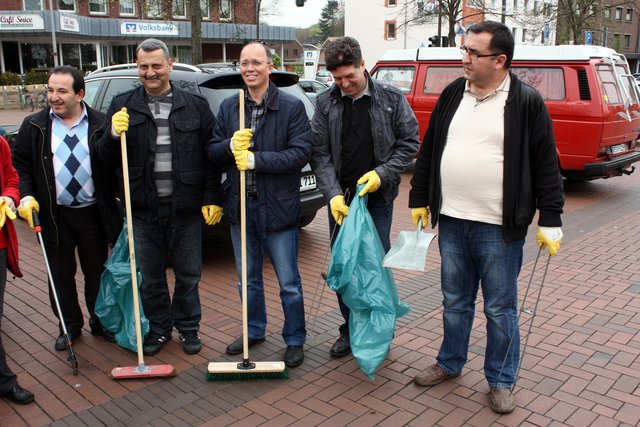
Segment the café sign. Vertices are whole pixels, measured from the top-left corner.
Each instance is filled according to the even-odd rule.
[[[73,16],[62,14],[60,14],[60,26],[61,30],[74,32],[78,32],[80,31],[78,19]]]
[[[34,14],[0,14],[0,30],[16,31],[33,30],[44,30],[44,21],[40,15]]]

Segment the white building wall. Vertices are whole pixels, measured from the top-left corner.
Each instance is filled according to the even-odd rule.
[[[345,5],[345,35],[356,38],[361,46],[366,67],[369,71],[375,64],[378,58],[391,49],[407,49],[428,46],[428,38],[438,33],[436,18],[432,22],[421,25],[405,25],[406,21],[411,21],[413,17],[411,11],[415,10],[416,0],[396,0],[397,5],[393,7],[385,7],[385,0],[346,0]],[[385,40],[385,21],[395,21],[398,27],[396,37],[392,40]],[[441,34],[446,35],[448,28],[445,20],[443,20]],[[425,0],[426,5],[429,1]]]

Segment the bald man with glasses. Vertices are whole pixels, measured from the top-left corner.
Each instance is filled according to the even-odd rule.
[[[451,83],[442,93],[432,113],[427,132],[416,161],[409,198],[412,219],[417,226],[419,218],[425,227],[430,212],[433,227],[439,225],[439,246],[441,257],[441,282],[444,309],[443,316],[444,337],[435,363],[414,377],[417,385],[429,387],[460,375],[466,362],[478,289],[482,286],[487,337],[484,367],[492,409],[498,413],[509,413],[517,406],[512,391],[515,384],[519,359],[519,330],[517,308],[517,279],[522,265],[524,237],[537,209],[539,213],[537,243],[550,255],[556,255],[562,235],[561,224],[564,197],[551,120],[541,96],[509,71],[514,50],[513,36],[507,27],[497,22],[485,21],[469,28],[462,47],[464,76]]]

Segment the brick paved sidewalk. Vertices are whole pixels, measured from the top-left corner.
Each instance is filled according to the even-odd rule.
[[[37,403],[21,408],[0,400],[0,425],[14,426],[183,425],[227,426],[288,425],[416,426],[557,425],[583,426],[636,425],[640,423],[640,338],[637,331],[640,323],[638,240],[640,233],[640,174],[606,181],[566,185],[567,205],[562,248],[550,265],[517,389],[518,408],[511,414],[500,416],[490,410],[482,368],[485,336],[481,302],[474,324],[468,363],[460,377],[427,390],[411,383],[415,374],[433,362],[442,337],[437,241],[432,245],[425,273],[394,272],[400,294],[413,311],[399,321],[389,355],[372,382],[363,375],[351,357],[334,361],[327,355],[341,321],[334,295],[321,284],[320,273],[325,267],[328,228],[324,211],[301,234],[300,262],[311,334],[306,346],[305,363],[291,371],[291,380],[279,380],[207,383],[205,379],[207,362],[225,360],[224,347],[241,332],[239,306],[229,239],[223,236],[207,240],[201,294],[203,310],[201,333],[204,345],[201,354],[189,357],[182,352],[176,336],[157,357],[147,358],[147,364],[172,363],[180,373],[172,379],[116,382],[106,375],[115,366],[135,366],[136,355],[89,335],[87,326],[75,349],[80,361],[80,375],[73,376],[64,354],[52,350],[57,328],[47,301],[45,272],[33,233],[22,223],[18,224],[24,277],[8,284],[2,333],[12,368],[16,370],[21,384],[35,392]],[[254,360],[281,359],[285,347],[278,333],[283,319],[272,272],[266,270],[269,328],[267,342],[251,349]],[[406,202],[409,174],[405,174],[394,221],[393,234],[411,227]],[[534,264],[536,249],[529,232],[520,284],[522,298]],[[523,313],[521,330],[524,344],[531,316]],[[530,295],[538,294],[539,275],[535,275]]]

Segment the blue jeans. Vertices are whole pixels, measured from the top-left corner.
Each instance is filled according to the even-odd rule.
[[[474,318],[476,297],[480,285],[483,293],[487,336],[484,369],[485,375],[490,387],[507,388],[514,384],[519,356],[519,329],[517,313],[517,279],[522,265],[524,239],[506,243],[503,238],[501,226],[453,218],[441,215],[439,219],[439,243],[441,258],[441,275],[444,311],[444,337],[437,359],[439,366],[450,374],[459,374],[467,360],[469,340]]]
[[[258,213],[259,209],[258,198],[247,198],[247,224],[246,228],[247,236],[247,297],[249,337],[255,339],[263,338],[266,334],[267,317],[265,302],[263,274],[263,259],[266,252],[272,264],[280,286],[280,297],[284,315],[284,325],[282,331],[283,340],[288,345],[303,345],[306,340],[305,318],[303,292],[298,267],[299,230],[295,227],[275,232],[267,232],[259,223]],[[241,297],[241,240],[240,227],[231,225],[231,234],[239,282],[238,285]]]
[[[134,231],[136,258],[142,277],[142,282],[139,286],[144,313],[150,323],[150,332],[169,336],[174,326],[180,331],[198,330],[201,317],[201,308],[198,288],[202,267],[202,241],[200,215],[170,217],[164,221],[150,221],[134,216]],[[173,295],[170,299],[166,273],[170,258],[176,281]]]
[[[381,241],[384,251],[388,252],[391,246],[390,241],[390,231],[392,222],[393,210],[393,205],[385,205],[383,197],[379,194],[373,193],[368,195],[367,206]],[[336,293],[338,301],[339,308],[344,319],[344,323],[339,328],[340,333],[348,335],[349,331],[348,329],[350,310],[344,303],[341,294]],[[335,221],[331,212],[330,206],[328,206],[329,229],[332,246],[338,234],[340,227]],[[349,200],[345,200],[345,204],[350,204],[352,197],[349,197]]]

